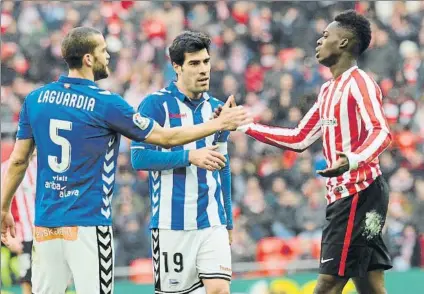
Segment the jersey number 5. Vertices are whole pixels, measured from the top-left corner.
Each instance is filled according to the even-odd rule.
[[[52,170],[58,173],[62,173],[69,169],[71,161],[71,145],[69,141],[65,138],[59,135],[59,130],[64,130],[68,131],[72,130],[72,122],[63,120],[51,119],[50,121],[49,132],[50,138],[52,142],[60,146],[61,146],[61,157],[59,161],[57,156],[49,155],[48,158],[48,164]]]

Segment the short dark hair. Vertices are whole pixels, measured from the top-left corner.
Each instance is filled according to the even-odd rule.
[[[335,21],[337,21],[341,27],[345,28],[351,31],[355,36],[357,43],[354,49],[356,55],[361,55],[368,47],[370,43],[371,39],[371,26],[369,20],[364,16],[357,13],[353,10],[348,10],[339,14],[335,17]]]
[[[70,69],[82,67],[82,59],[84,55],[88,53],[92,54],[98,45],[98,43],[92,38],[94,35],[101,34],[101,32],[93,28],[89,27],[78,27],[69,31],[62,42],[61,46],[62,56],[65,61]]]
[[[169,53],[171,61],[179,65],[183,65],[185,58],[185,53],[191,53],[199,51],[205,49],[209,52],[211,40],[206,34],[200,32],[192,31],[185,31],[180,34],[173,40],[172,44],[169,49]]]

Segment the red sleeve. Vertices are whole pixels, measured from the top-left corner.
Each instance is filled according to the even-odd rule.
[[[360,165],[369,163],[379,156],[389,145],[392,141],[392,137],[385,117],[382,105],[382,94],[380,89],[374,80],[371,79],[366,73],[359,71],[356,71],[351,74],[353,74],[351,92],[357,103],[358,110],[365,125],[367,136],[363,144],[351,153],[347,154],[351,168],[352,169],[357,169]]]

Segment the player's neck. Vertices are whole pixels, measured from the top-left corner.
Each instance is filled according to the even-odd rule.
[[[357,63],[356,59],[352,58],[340,58],[337,63],[330,67],[330,70],[334,79],[336,79],[346,71],[357,64]]]
[[[91,70],[77,69],[70,69],[68,73],[68,77],[73,78],[78,78],[85,79],[89,80],[94,81],[94,75],[92,71]]]
[[[177,89],[187,97],[192,100],[196,100],[201,98],[202,97],[202,93],[195,93],[188,91],[184,85],[183,85],[181,81],[180,83],[177,79],[177,82],[175,83],[177,87]]]

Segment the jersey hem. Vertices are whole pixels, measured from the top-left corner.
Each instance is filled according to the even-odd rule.
[[[112,222],[102,223],[97,222],[93,223],[89,222],[74,222],[70,223],[66,222],[35,222],[34,225],[35,226],[53,228],[58,227],[77,226],[89,227],[102,226],[112,226]]]
[[[149,228],[150,230],[157,229],[167,230],[180,231],[189,231],[205,229],[213,227],[226,227],[226,224],[214,224],[216,225],[212,225],[199,227],[191,228],[193,227],[181,229],[179,227],[178,229],[169,227],[170,226],[150,226]]]

